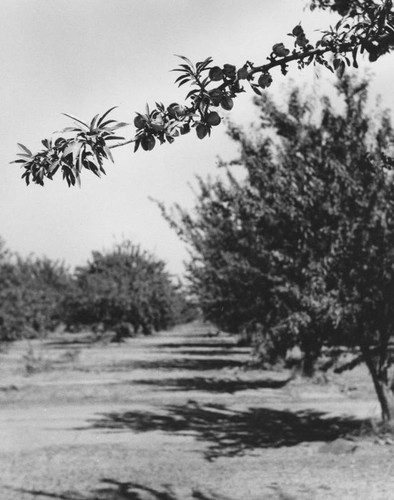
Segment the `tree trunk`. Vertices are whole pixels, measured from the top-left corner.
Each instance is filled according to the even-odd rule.
[[[376,393],[380,404],[383,423],[394,423],[394,403],[393,382],[389,376],[389,372],[388,367],[379,368],[375,364],[370,351],[368,347],[363,347],[362,350],[367,366],[371,375]]]
[[[378,397],[381,408],[382,418],[383,421],[389,423],[394,423],[394,396],[392,391],[391,384],[387,384],[385,380],[378,378],[376,384],[374,380],[375,388]]]
[[[315,372],[315,362],[316,358],[315,354],[309,350],[304,353],[304,356],[302,366],[302,372],[304,376],[309,378],[313,376]]]

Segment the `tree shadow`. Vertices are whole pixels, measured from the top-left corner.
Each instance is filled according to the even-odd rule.
[[[123,482],[113,479],[105,478],[100,481],[104,484],[87,495],[72,491],[61,493],[52,492],[40,490],[6,487],[4,488],[37,498],[44,499],[49,498],[57,500],[144,500],[148,498],[151,500],[183,500],[179,493],[175,492],[171,486],[165,486],[158,488],[153,487],[134,482]],[[197,500],[232,500],[226,497],[210,492],[204,492],[194,488],[191,492],[191,497]]]
[[[149,360],[128,360],[120,361],[110,365],[109,369],[116,371],[147,370],[171,371],[176,370],[201,371],[219,370],[226,368],[239,368],[245,366],[245,362],[239,360],[220,358],[176,358],[171,359],[172,358],[168,358]]]
[[[180,378],[166,378],[138,380],[132,384],[142,385],[156,386],[157,390],[180,391],[200,391],[216,393],[226,393],[233,394],[237,392],[247,390],[270,389],[279,389],[284,387],[292,379],[290,378],[279,380],[270,379],[254,380],[238,380],[203,377],[186,377]]]
[[[204,345],[205,349],[201,348],[191,348],[183,346],[176,350],[176,354],[190,356],[211,356],[213,357],[218,356],[218,357],[222,356],[224,357],[236,355],[249,355],[250,349],[231,347],[225,349],[214,346],[210,346]],[[157,351],[162,353],[161,347]]]
[[[182,342],[173,343],[171,342],[167,343],[163,343],[157,344],[157,347],[161,349],[177,349],[175,350],[190,349],[209,348],[222,349],[227,352],[232,349],[238,347],[235,342],[227,342],[208,339],[203,342],[188,341],[187,339],[182,339]]]
[[[91,336],[86,336],[82,338],[78,338],[72,339],[68,338],[64,339],[48,340],[45,341],[45,347],[53,349],[57,349],[61,350],[63,349],[78,348],[89,348],[94,345],[95,339]]]
[[[308,410],[296,412],[278,410],[267,408],[250,408],[244,411],[235,410],[220,404],[211,404],[201,405],[193,400],[184,405],[168,405],[158,412],[133,411],[104,413],[98,418],[90,421],[90,426],[84,429],[99,429],[109,431],[128,431],[139,432],[160,431],[172,434],[185,435],[192,435],[199,441],[204,442],[207,446],[204,456],[209,460],[224,456],[228,457],[240,455],[262,448],[292,446],[305,442],[322,441],[329,441],[359,430],[364,421],[345,417],[328,417],[323,413]]]

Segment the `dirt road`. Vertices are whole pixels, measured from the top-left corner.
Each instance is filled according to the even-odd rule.
[[[121,345],[88,343],[82,337],[56,336],[41,342],[19,342],[0,356],[0,419],[1,467],[0,498],[6,500],[48,499],[83,500],[135,499],[178,500],[192,498],[211,500],[223,498],[259,500],[263,499],[394,498],[391,471],[394,455],[391,443],[376,443],[370,440],[357,440],[352,447],[339,453],[324,453],[324,444],[359,428],[361,419],[376,415],[378,410],[368,379],[360,372],[325,386],[296,381],[286,383],[289,374],[244,369],[249,359],[249,350],[236,345],[234,338],[222,334],[217,336],[207,326],[194,324],[149,338],[131,339]]]

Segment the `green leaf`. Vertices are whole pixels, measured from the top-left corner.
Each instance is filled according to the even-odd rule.
[[[187,62],[187,63],[190,67],[194,67],[193,63],[186,57],[181,55],[175,55],[175,56],[180,58],[186,62]]]
[[[82,130],[79,128],[71,127],[67,127],[61,130],[62,133],[73,132],[79,132]]]
[[[206,69],[209,64],[213,61],[212,57],[208,57],[208,58],[201,62],[197,62],[196,64],[196,68],[198,72],[201,72]]]
[[[340,64],[337,69],[337,74],[339,78],[342,78],[343,75],[345,70],[346,64],[345,66],[345,61],[340,61]]]
[[[65,157],[71,154],[73,158],[73,162],[75,162],[75,158],[79,156],[81,149],[83,144],[81,142],[77,141],[71,141],[66,147],[63,151],[63,154]]]
[[[200,124],[197,125],[196,130],[197,135],[199,139],[203,139],[208,135],[210,130],[208,129],[210,128],[205,125],[200,123]]]
[[[10,164],[17,163],[24,163],[22,164],[29,163],[25,160],[21,159],[16,159],[18,160],[14,160],[10,162]]]
[[[103,148],[108,159],[113,163],[114,163],[114,160],[110,150],[107,146],[104,146]]]
[[[125,137],[121,136],[113,135],[109,135],[111,136],[105,137],[106,142],[107,141],[112,140],[125,140]]]
[[[108,124],[115,123],[116,123],[116,120],[112,119],[106,121],[102,123],[101,122],[100,128],[105,128]]]
[[[126,126],[128,126],[131,124],[124,122],[118,122],[114,125],[109,127],[106,127],[106,129],[113,131],[117,130]]]
[[[16,144],[19,146],[20,150],[21,149],[31,157],[33,156],[32,152],[25,146],[23,144],[19,143]]]
[[[53,175],[54,175],[59,168],[60,166],[60,162],[57,160],[49,167],[48,172]]]
[[[175,81],[175,83],[177,83],[181,81],[182,80],[184,80],[189,81],[190,79],[190,77],[188,75],[184,76],[186,75],[182,75],[178,77]]]
[[[99,114],[95,115],[91,122],[90,127],[91,132],[93,130],[96,128],[99,117]]]
[[[190,80],[188,77],[187,79],[182,81],[182,82],[178,84],[178,87],[180,87],[185,84],[190,82]]]
[[[28,159],[29,161],[32,157],[32,156],[25,153],[17,153],[17,156]],[[24,159],[23,161],[25,161]]]
[[[83,125],[84,126],[89,130],[89,127],[86,123],[81,120],[77,118],[72,115],[66,113],[62,113],[63,115],[68,117],[77,122]]]
[[[99,169],[94,163],[90,162],[89,161],[86,167],[87,169],[92,171],[94,174],[100,178],[101,178],[101,174]]]
[[[194,73],[193,72],[189,66],[184,64],[182,64],[181,63],[180,68],[183,68],[186,73],[190,74]]]
[[[187,99],[192,96],[196,94],[198,94],[199,90],[198,89],[194,89],[192,90],[187,94],[185,99]]]
[[[108,114],[112,111],[117,108],[117,106],[113,106],[102,115],[98,122],[98,126],[101,126],[103,121]]]

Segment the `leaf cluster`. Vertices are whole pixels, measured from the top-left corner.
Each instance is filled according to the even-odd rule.
[[[27,185],[31,182],[44,186],[44,179],[52,179],[59,169],[68,185],[80,184],[80,176],[83,169],[89,170],[99,177],[106,172],[103,167],[103,160],[108,159],[114,162],[110,149],[111,141],[124,139],[124,137],[116,135],[116,131],[128,124],[108,118],[109,113],[116,108],[111,108],[101,115],[96,115],[89,124],[71,115],[64,114],[75,121],[74,126],[63,129],[60,133],[73,134],[70,138],[59,136],[55,140],[47,139],[41,141],[45,149],[34,155],[24,144],[17,144],[20,148],[19,159],[14,161],[24,169],[23,177]]]

